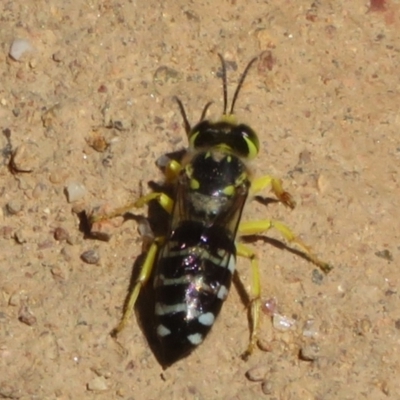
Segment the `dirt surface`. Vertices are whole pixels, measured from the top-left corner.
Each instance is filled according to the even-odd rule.
[[[400,2],[368,1],[162,1],[12,1],[2,0],[0,7],[1,76],[0,91],[1,164],[0,169],[0,398],[13,399],[308,399],[400,399],[400,280],[399,261],[400,179],[399,172]],[[184,148],[187,144],[181,117],[172,96],[178,95],[186,106],[190,122],[196,122],[206,101],[214,100],[209,117],[218,118],[223,107],[218,52],[228,61],[230,94],[251,57],[262,55],[249,75],[236,106],[237,116],[257,130],[263,150],[252,165],[255,175],[271,174],[282,179],[298,203],[292,212],[280,204],[249,203],[243,219],[274,218],[285,222],[324,259],[335,267],[327,277],[302,258],[260,238],[252,244],[261,258],[263,301],[277,300],[275,323],[263,313],[259,348],[246,363],[239,356],[247,346],[249,330],[245,307],[234,287],[211,334],[195,353],[164,371],[152,353],[135,317],[120,335],[118,344],[108,335],[120,318],[134,263],[142,248],[136,222],[129,220],[115,229],[109,243],[85,238],[77,214],[96,205],[121,206],[148,192],[148,181],[163,181],[154,161],[162,154]],[[8,54],[15,39],[25,39],[31,50],[14,61]],[[251,285],[250,262],[240,259],[238,269],[246,290]],[[272,231],[267,236],[281,240],[280,234]],[[77,198],[67,198],[69,189]]]

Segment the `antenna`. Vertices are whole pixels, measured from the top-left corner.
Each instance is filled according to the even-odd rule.
[[[189,136],[190,130],[191,132],[191,127],[186,114],[183,104],[179,98],[175,96],[174,95],[174,100],[176,101],[178,105],[184,122],[184,126],[186,134]]]
[[[224,104],[223,115],[226,115],[227,107],[227,82],[226,65],[225,61],[223,57],[219,52],[218,55],[221,61],[222,67],[222,71],[223,91],[223,96]]]
[[[246,67],[241,76],[235,92],[233,98],[230,111],[230,115],[234,115],[234,107],[239,94],[239,92],[250,69],[253,64],[258,58],[259,57],[255,57],[248,63]],[[224,110],[224,114],[226,114],[226,71],[224,67],[224,97],[225,97],[224,101],[225,105]]]
[[[214,103],[211,101],[207,103],[203,109],[201,116],[199,121],[201,122],[202,121],[205,119],[205,115],[206,115],[208,108]]]

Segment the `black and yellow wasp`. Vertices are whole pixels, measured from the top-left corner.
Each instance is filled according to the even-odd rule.
[[[260,275],[257,255],[252,249],[236,241],[236,237],[262,233],[275,227],[285,239],[300,246],[310,260],[325,271],[330,269],[329,265],[321,261],[281,222],[268,219],[246,222],[241,222],[242,211],[248,197],[270,186],[278,200],[291,209],[296,205],[290,194],[282,189],[281,180],[268,176],[252,179],[246,163],[259,153],[259,142],[256,134],[250,126],[237,122],[234,113],[235,103],[248,71],[258,58],[252,59],[244,70],[236,89],[229,112],[227,112],[227,88],[226,67],[223,57],[219,55],[222,63],[223,93],[224,107],[221,119],[215,123],[204,118],[211,102],[204,107],[199,123],[192,127],[189,123],[182,102],[176,99],[183,118],[189,146],[180,162],[170,161],[165,172],[168,181],[174,184],[175,191],[172,198],[161,192],[154,192],[140,198],[133,204],[118,210],[114,215],[120,214],[132,207],[142,207],[154,199],[170,214],[169,229],[165,237],[156,238],[150,246],[133,290],[129,293],[121,322],[114,331],[114,335],[121,331],[129,319],[142,287],[153,277],[155,302],[154,317],[154,329],[159,340],[164,365],[169,365],[185,356],[202,343],[219,313],[230,288],[238,254],[251,260],[253,279],[250,308],[251,322],[250,342],[245,354],[250,354],[256,344],[260,310]]]

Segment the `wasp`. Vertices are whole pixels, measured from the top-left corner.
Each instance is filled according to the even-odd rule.
[[[127,323],[143,286],[153,279],[155,303],[154,312],[154,329],[159,342],[163,363],[167,366],[184,357],[202,343],[213,325],[229,292],[236,266],[237,255],[250,259],[252,272],[252,285],[249,309],[251,325],[249,345],[244,354],[245,359],[251,353],[256,345],[258,328],[260,320],[261,298],[260,274],[258,257],[254,250],[239,241],[240,237],[264,233],[274,227],[288,241],[300,247],[308,259],[326,272],[332,267],[318,259],[304,243],[283,223],[270,219],[242,222],[241,217],[247,198],[269,187],[280,202],[292,210],[296,205],[291,195],[283,189],[281,180],[268,175],[253,179],[247,162],[257,156],[260,146],[256,132],[248,125],[238,122],[234,113],[235,104],[246,77],[257,58],[251,60],[241,75],[228,113],[227,78],[226,63],[219,53],[222,66],[223,108],[222,117],[216,123],[205,118],[211,102],[205,105],[199,122],[192,127],[189,122],[181,99],[175,98],[182,116],[189,145],[181,161],[171,160],[165,168],[166,180],[173,184],[174,192],[172,197],[163,192],[153,192],[140,198],[134,203],[117,211],[114,215],[121,214],[132,207],[142,207],[155,200],[169,213],[169,227],[166,236],[155,238],[149,247],[137,279],[126,301],[122,318],[113,335],[117,335]]]

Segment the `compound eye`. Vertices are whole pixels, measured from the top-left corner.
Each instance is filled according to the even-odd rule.
[[[212,146],[214,141],[214,136],[212,130],[212,125],[207,121],[202,121],[195,126],[194,126],[189,135],[189,147],[193,149],[199,149],[199,148]]]
[[[243,151],[241,151],[243,157],[250,159],[256,157],[259,151],[259,141],[255,131],[248,126],[243,124],[239,124],[236,128],[234,133],[238,141],[240,140],[243,144]]]

